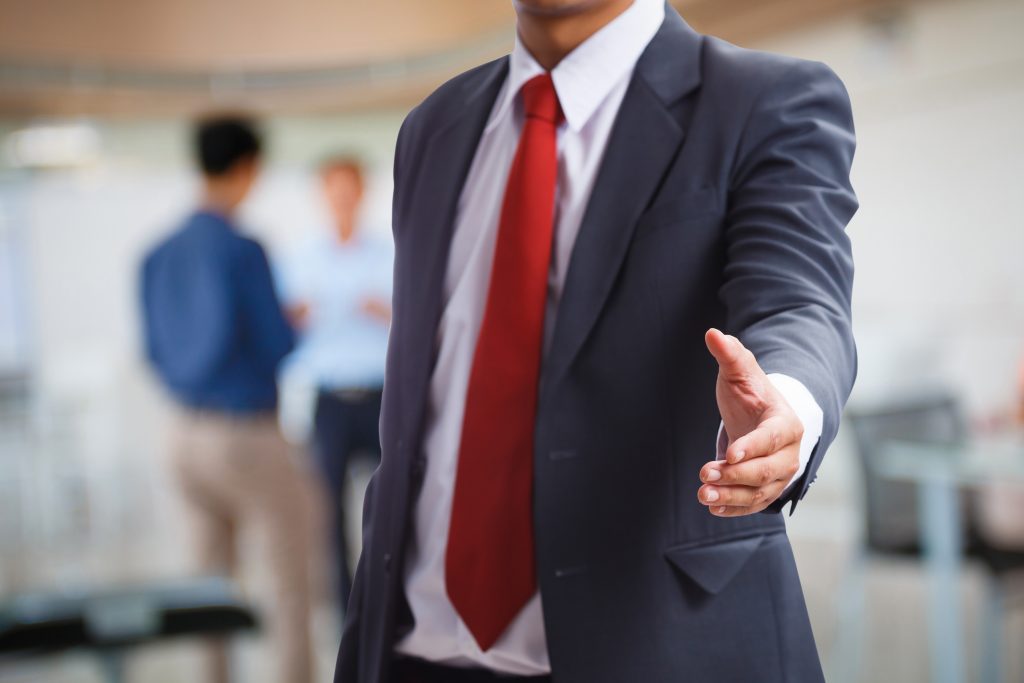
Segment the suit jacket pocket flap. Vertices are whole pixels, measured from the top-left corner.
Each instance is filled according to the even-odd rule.
[[[671,547],[665,552],[666,558],[676,567],[710,594],[716,594],[722,590],[740,570],[762,543],[764,535],[699,545],[684,545]]]

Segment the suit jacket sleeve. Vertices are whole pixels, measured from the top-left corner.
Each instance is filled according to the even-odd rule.
[[[362,524],[362,551],[354,575],[349,603],[345,612],[341,641],[337,658],[334,681],[340,683],[359,680],[360,656],[360,644],[362,621],[363,597],[367,584],[365,554],[372,544],[375,509],[374,505],[377,473],[375,472],[368,485],[364,498]],[[410,152],[408,148],[415,138],[412,130],[416,108],[405,119],[397,136],[393,175],[394,179],[392,220],[394,237],[398,240],[396,221],[401,193],[405,185],[404,178],[408,172]],[[393,300],[393,321],[398,311],[399,301]],[[382,447],[389,443],[385,434],[380,433]],[[390,366],[393,349],[389,347],[388,360]],[[394,277],[398,277],[399,271],[394,268]],[[396,282],[393,286],[395,292],[399,289]],[[385,380],[385,391],[387,391],[387,380]]]
[[[789,499],[794,503],[802,498],[838,428],[840,416],[856,375],[856,353],[851,326],[852,254],[845,227],[859,206],[848,177],[856,145],[850,103],[844,85],[829,68],[820,63],[799,61],[767,85],[751,109],[737,153],[737,161],[731,181],[726,226],[726,263],[720,297],[727,309],[727,329],[741,339],[767,373],[784,373],[806,385],[824,413],[821,437],[800,480],[771,509],[778,512]]]
[[[366,580],[365,574],[364,559],[361,553],[354,573],[353,586],[345,612],[340,645],[336,663],[334,678],[335,683],[359,680],[359,654],[363,584]],[[368,545],[370,530],[369,523],[375,488],[374,475],[367,487],[364,498],[363,513],[363,548]]]

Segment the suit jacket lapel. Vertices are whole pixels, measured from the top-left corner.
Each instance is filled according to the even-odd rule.
[[[401,412],[403,432],[420,429],[434,360],[436,331],[442,309],[443,287],[458,200],[486,122],[508,70],[508,59],[501,59],[489,65],[488,72],[463,97],[453,98],[450,111],[437,119],[446,122],[423,144],[421,168],[411,202],[415,225],[406,226],[409,231],[406,249],[416,257],[416,266],[405,273],[404,291],[408,318],[402,346],[403,401],[408,401]]]
[[[639,60],[613,127],[599,172],[574,246],[558,312],[552,343],[543,370],[542,396],[568,367],[593,327],[613,286],[631,239],[634,225],[655,194],[684,140],[684,130],[670,112],[670,107],[700,83],[700,38],[671,7],[666,7],[666,20]]]

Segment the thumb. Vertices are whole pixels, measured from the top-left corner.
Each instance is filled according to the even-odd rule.
[[[705,339],[707,347],[718,363],[721,371],[727,376],[749,373],[758,367],[753,356],[737,338],[730,335],[726,335],[717,329],[711,328],[706,332]]]

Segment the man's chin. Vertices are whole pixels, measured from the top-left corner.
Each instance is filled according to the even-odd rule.
[[[539,16],[549,16],[553,17],[577,14],[587,11],[608,1],[606,0],[513,0],[513,4],[517,13],[524,13]]]

